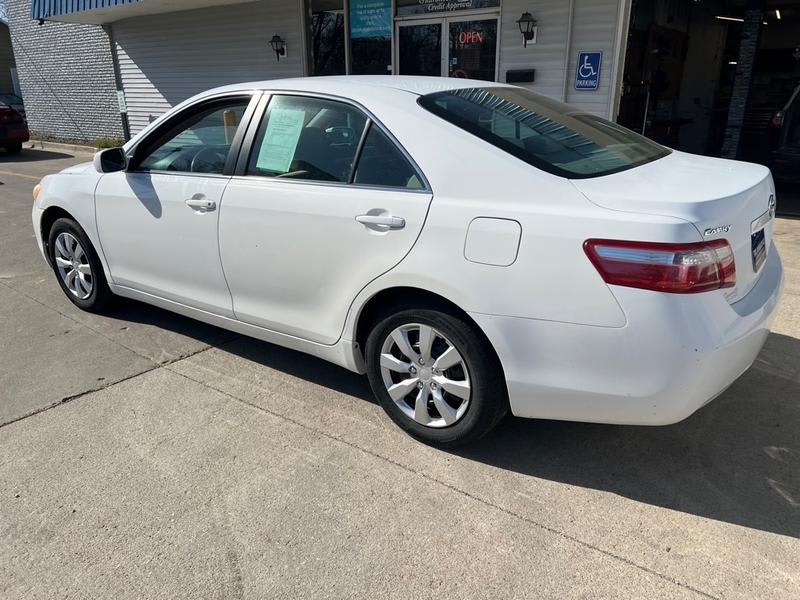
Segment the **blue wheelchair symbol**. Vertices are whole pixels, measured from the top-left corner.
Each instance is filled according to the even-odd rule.
[[[575,90],[597,90],[599,87],[599,81],[602,56],[602,52],[598,51],[596,52],[580,52],[579,55],[576,71]]]

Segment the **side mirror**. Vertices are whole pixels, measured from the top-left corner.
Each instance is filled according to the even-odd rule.
[[[94,155],[93,162],[95,169],[101,173],[108,173],[126,170],[128,162],[126,154],[122,148],[109,148],[98,152]]]

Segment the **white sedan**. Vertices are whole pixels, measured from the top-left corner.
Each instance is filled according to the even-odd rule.
[[[123,148],[104,150],[91,162],[45,177],[34,191],[33,222],[37,241],[67,298],[84,310],[99,311],[115,296],[133,298],[231,330],[320,357],[368,377],[375,395],[394,422],[420,440],[444,446],[472,442],[487,432],[509,411],[517,416],[607,423],[661,425],[680,421],[717,396],[751,365],[766,339],[783,284],[782,266],[773,242],[775,191],[770,172],[762,166],[685,154],[665,148],[615,124],[514,86],[466,80],[410,77],[335,77],[260,82],[215,89],[189,99],[150,125]]]

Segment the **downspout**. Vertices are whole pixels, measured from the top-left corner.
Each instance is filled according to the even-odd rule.
[[[568,15],[565,48],[565,54],[563,72],[564,70],[564,82],[562,92],[562,101],[566,103],[570,80],[569,75],[569,70],[571,62],[571,45],[573,25],[575,0],[569,0],[568,9]]]
[[[115,40],[113,34],[112,25],[109,23],[102,26],[108,37],[110,46],[113,69],[115,81],[115,86],[118,96],[121,94],[124,98],[124,91]],[[127,112],[119,111],[120,117],[125,143],[131,139],[130,128]]]

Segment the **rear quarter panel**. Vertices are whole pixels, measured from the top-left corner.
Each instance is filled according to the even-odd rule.
[[[556,321],[603,327],[624,327],[626,315],[583,251],[583,242],[590,238],[648,239],[672,242],[698,241],[697,230],[684,220],[667,216],[630,214],[608,210],[590,203],[568,180],[540,171],[413,105],[425,115],[414,114],[409,126],[387,114],[385,123],[417,161],[430,182],[434,196],[426,224],[414,248],[397,267],[369,285],[358,297],[354,307],[359,307],[378,291],[395,286],[409,286],[432,291],[446,298],[468,312]],[[477,217],[509,218],[520,223],[522,232],[517,259],[509,266],[494,266],[468,261],[464,253],[466,236],[470,222]],[[353,318],[347,327],[356,326]]]

